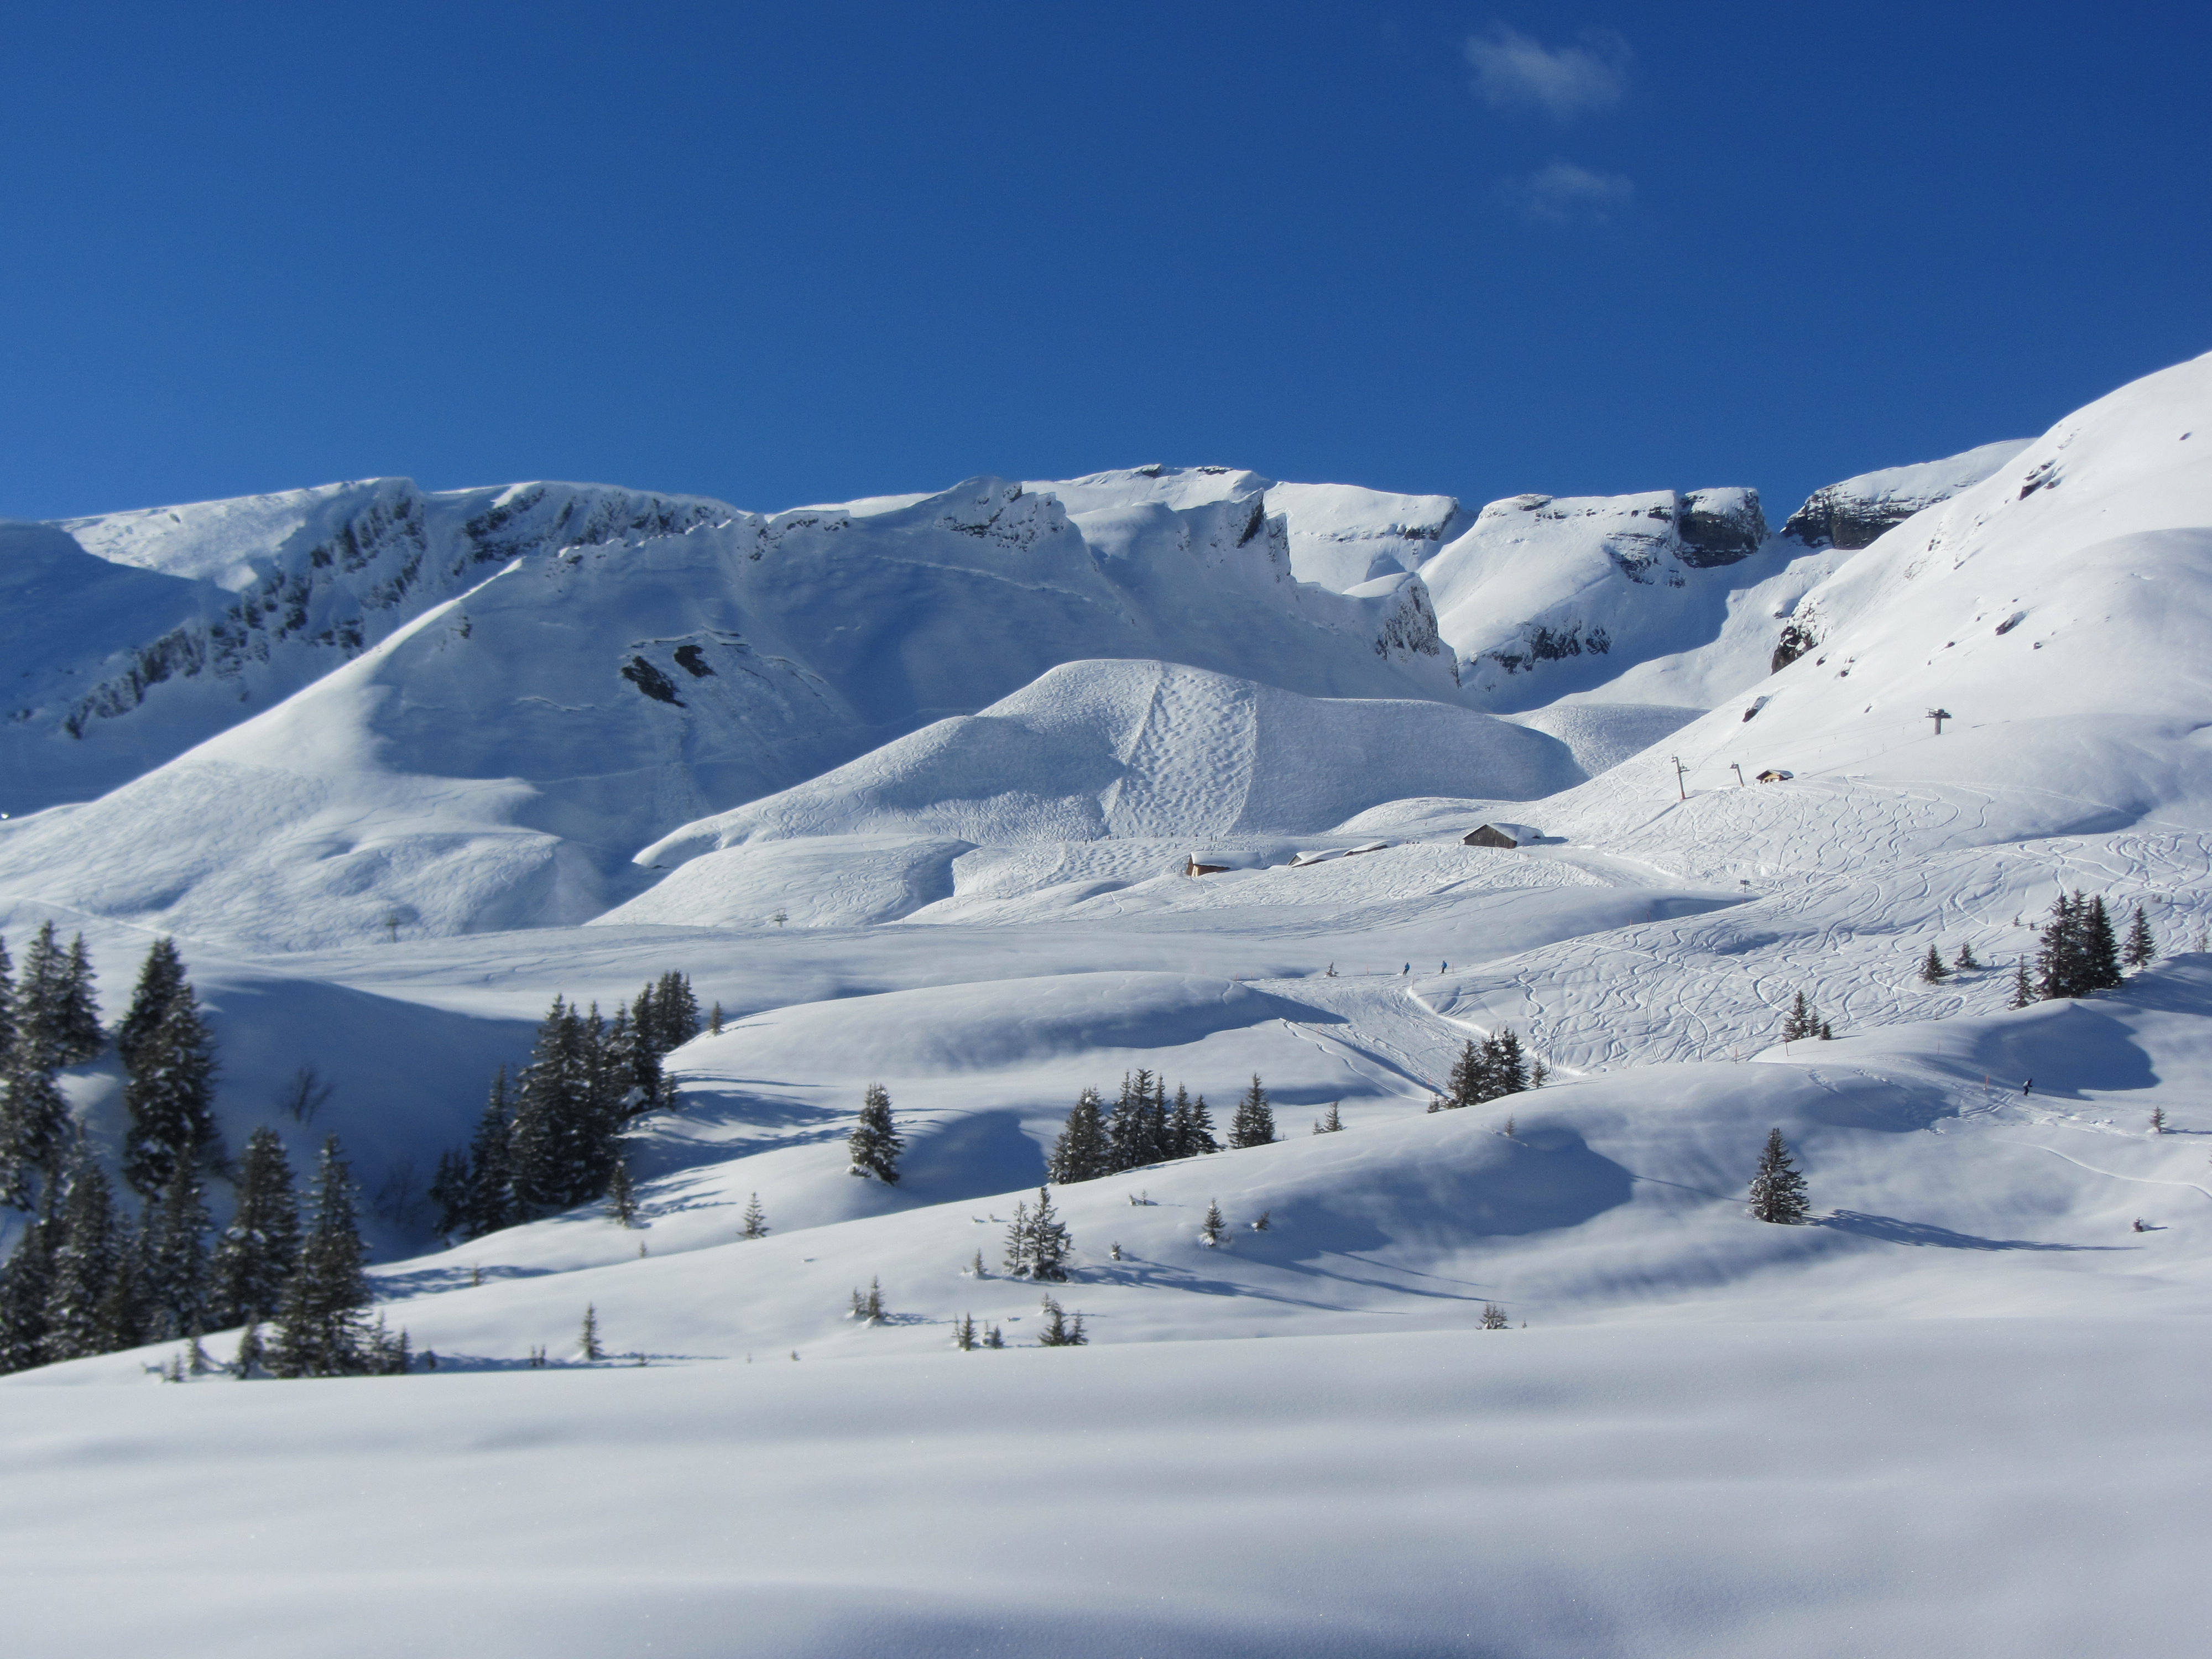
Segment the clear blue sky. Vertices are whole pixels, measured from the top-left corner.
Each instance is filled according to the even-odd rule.
[[[2212,347],[2212,25],[2196,4],[1374,4],[65,5],[18,0],[0,21],[0,516],[54,516],[392,473],[441,488],[550,476],[704,493],[756,508],[946,485],[969,474],[1054,477],[1161,459],[1469,497],[1755,483],[1779,509],[1829,478],[2027,433],[2127,379]]]

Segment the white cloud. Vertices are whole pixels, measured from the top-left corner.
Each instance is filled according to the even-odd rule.
[[[1618,102],[1625,92],[1632,52],[1624,38],[1609,31],[1583,30],[1578,44],[1552,48],[1500,22],[1485,34],[1470,37],[1465,45],[1476,91],[1493,109],[1536,109],[1563,121],[1577,115],[1608,108]]]
[[[1553,225],[1605,223],[1631,203],[1634,191],[1633,181],[1623,175],[1600,173],[1567,161],[1555,161],[1509,187],[1508,195],[1528,217]]]

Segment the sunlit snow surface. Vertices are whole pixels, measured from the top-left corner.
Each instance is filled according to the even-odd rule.
[[[481,741],[419,716],[464,598],[112,793],[0,832],[5,927],[84,927],[112,1015],[150,932],[174,927],[220,1029],[228,1135],[269,1122],[302,1161],[335,1128],[356,1159],[386,1316],[441,1357],[436,1376],[314,1383],[156,1382],[166,1348],[53,1366],[0,1382],[9,1627],[41,1650],[764,1654],[2045,1655],[2191,1650],[2212,1453],[2196,1402],[2212,1330],[2212,787],[2200,733],[2212,727],[2212,359],[2124,387],[1860,552],[1768,553],[1643,593],[1599,542],[1426,498],[1152,468],[1024,489],[1021,522],[1117,581],[1268,502],[1290,568],[1316,591],[1433,578],[1444,640],[1510,589],[1530,622],[1571,601],[1613,608],[1623,644],[1452,693],[1347,633],[1364,611],[1328,611],[1305,672],[1273,674],[1296,606],[1196,665],[1160,653],[1175,626],[1137,605],[1139,642],[1073,654],[741,799],[563,785],[547,738],[527,778],[426,763]],[[673,968],[726,1018],[671,1057],[681,1103],[632,1134],[641,1225],[589,1209],[437,1249],[422,1188],[556,993],[607,1007]],[[1142,1066],[1205,1094],[1218,1125],[1258,1073],[1284,1139],[1058,1189],[1091,1346],[1038,1352],[1039,1288],[1004,1276],[1004,1235],[1075,1094]],[[2012,978],[2054,893],[2077,886],[2147,914],[2166,954],[2112,994],[2009,1009]],[[102,522],[103,554],[182,586],[161,604],[233,590],[251,538],[329,509],[324,491],[215,512],[202,543],[154,514]],[[779,514],[793,536],[885,535],[975,575],[960,491]],[[1425,1109],[1462,1044],[1510,1024],[1553,1073],[1544,1090],[1462,1112]],[[1762,1226],[1741,1204],[1759,1143],[1780,1127],[1812,1180],[1814,1225]],[[848,1176],[842,1141],[868,1084],[888,1088],[909,1146],[896,1188]],[[96,1136],[120,1124],[112,1060],[66,1081]],[[279,1114],[275,1097],[310,1061],[336,1086],[313,1124]],[[654,738],[641,697],[596,737],[590,763]],[[1802,991],[1838,1036],[1780,1048],[1779,1018]],[[1010,1351],[954,1352],[961,1316],[1000,1326]],[[1931,986],[1917,975],[1929,945],[1985,965]],[[1541,832],[1512,851],[1464,844],[1488,820]],[[643,825],[614,863],[578,849],[612,824]],[[876,1279],[890,1316],[863,1327],[846,1310]],[[587,1304],[614,1357],[574,1359]],[[891,672],[854,671],[822,696],[855,701]],[[1784,619],[1814,642],[1769,674]],[[771,1234],[738,1237],[756,1193]]]

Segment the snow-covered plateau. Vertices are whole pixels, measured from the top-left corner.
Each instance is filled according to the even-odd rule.
[[[84,940],[109,1037],[58,1059],[19,1035],[8,1068],[0,1346],[20,1368],[0,1383],[0,1583],[23,1651],[517,1655],[2070,1656],[2192,1650],[2212,1448],[2200,1403],[2212,1315],[2212,356],[2123,386],[2041,435],[1831,484],[1772,532],[1756,491],[1731,485],[1488,503],[1165,465],[755,514],[704,499],[558,483],[435,493],[393,479],[0,530],[0,912],[28,1033],[39,930]],[[124,1345],[77,1340],[147,1286],[65,1307],[87,1272],[78,1197],[103,1178],[165,1238],[143,1164],[160,1042],[124,1022],[150,945],[173,938],[215,1044],[209,1242],[235,1250],[252,1135],[307,1180],[333,1133],[349,1163],[374,1309],[414,1356],[407,1376],[240,1376],[236,1325]],[[553,1000],[608,1015],[676,975],[697,1000],[587,1186],[550,1200],[525,1172],[556,1070]],[[2143,950],[2093,994],[2056,994],[2054,902],[2079,891]],[[1801,1225],[1759,1219],[1747,1193],[1772,1131],[1809,1184]],[[1146,1117],[1132,1076],[1205,1098],[1221,1152]],[[1511,1033],[1541,1085],[1498,1092],[1467,1067]],[[51,1073],[76,1139],[37,1156],[22,1127]],[[854,1172],[879,1151],[877,1087],[900,1139],[894,1182]],[[1091,1089],[1118,1152],[1083,1162]]]

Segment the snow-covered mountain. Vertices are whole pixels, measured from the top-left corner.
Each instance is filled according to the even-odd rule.
[[[2033,440],[1831,485],[1771,535],[1754,491],[1707,489],[1488,504],[1162,466],[756,514],[702,501],[560,485],[433,495],[391,481],[0,534],[0,623],[21,667],[0,831],[0,924],[85,929],[112,1020],[149,932],[176,931],[221,1041],[225,1137],[271,1127],[303,1164],[328,1129],[356,1150],[384,1314],[442,1357],[434,1412],[398,1381],[131,1393],[166,1349],[83,1358],[11,1378],[0,1463],[32,1505],[248,1602],[270,1651],[310,1649],[402,1588],[448,1625],[533,1655],[622,1644],[617,1581],[680,1574],[680,1608],[653,1601],[656,1651],[920,1650],[1583,1654],[1826,1652],[1806,1621],[1869,1651],[2050,1655],[2187,1646],[2209,1445],[2185,1411],[2212,1295],[2202,1150],[2212,1065],[2212,356],[2124,386]],[[678,1096],[623,1135],[638,1226],[593,1202],[448,1246],[423,1189],[555,994],[609,1008],[673,969],[722,1018],[667,1057]],[[999,1265],[1078,1093],[1139,1069],[1207,1097],[1218,1126],[1262,1078],[1279,1139],[1056,1185],[1088,1349],[951,1352],[963,1315],[1033,1348],[1041,1287]],[[2154,932],[2160,954],[2100,996],[2011,1006],[2054,896],[2079,888]],[[230,1558],[346,1528],[365,1538],[366,1588],[278,1596]],[[1467,1044],[1510,1028],[1550,1073],[1541,1090],[1431,1111]],[[1812,1182],[1812,1225],[1767,1226],[1745,1214],[1744,1182],[1768,1130],[1782,1130]],[[898,1183],[853,1178],[844,1139],[871,1085],[888,1090],[905,1144]],[[125,1112],[108,1055],[63,1075],[76,1118],[112,1153]],[[24,1536],[17,1625],[58,1631],[43,1534]],[[729,1501],[727,1468],[750,1481],[744,1571],[689,1519]],[[452,1570],[489,1537],[526,1549],[526,1584]],[[175,1610],[102,1612],[105,1645],[159,1638]],[[307,1062],[337,1083],[319,1118],[278,1103]],[[587,1306],[621,1364],[584,1360],[571,1339]],[[153,1478],[200,1494],[191,1528],[146,1495]],[[1778,1042],[1800,994],[1834,1040]],[[546,1575],[576,1583],[587,1618],[547,1607]],[[1079,1550],[1030,1547],[1079,1509]],[[608,1528],[575,1522],[579,1468]],[[1139,1631],[1128,1585],[1173,1611]],[[872,1280],[887,1316],[847,1316]]]

